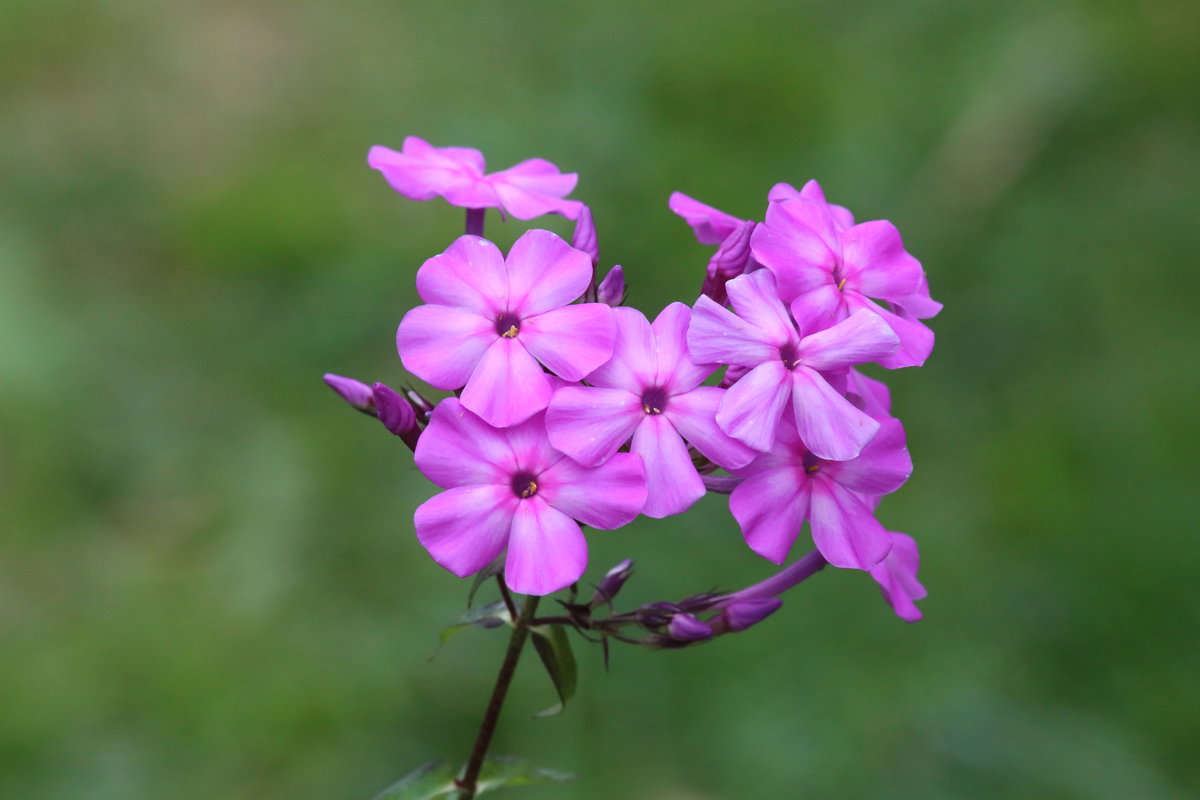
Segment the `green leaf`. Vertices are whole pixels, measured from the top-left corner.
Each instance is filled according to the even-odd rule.
[[[477,795],[505,787],[559,782],[574,779],[574,774],[534,766],[529,759],[516,757],[489,756],[484,761],[477,784]]]
[[[442,798],[451,798],[458,795],[458,789],[455,783],[455,776],[448,763],[443,760],[435,760],[422,765],[377,795],[373,800],[438,800]]]
[[[483,583],[501,573],[505,565],[506,553],[500,555],[481,570],[476,575],[468,595],[467,602],[468,609],[472,606],[476,593]]]
[[[497,601],[470,610],[461,616],[458,622],[443,629],[439,636],[439,645],[443,644],[456,633],[469,626],[476,625],[486,628],[491,628],[506,624],[511,625],[512,619],[503,601]]]
[[[559,700],[557,704],[538,713],[536,717],[546,717],[558,714],[565,708],[566,702],[575,694],[577,682],[577,667],[566,631],[562,625],[532,627],[533,643],[555,687]]]

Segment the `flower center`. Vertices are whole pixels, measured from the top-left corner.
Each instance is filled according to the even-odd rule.
[[[495,326],[496,333],[503,338],[514,338],[518,335],[520,320],[516,315],[509,312],[503,312],[497,315]]]
[[[796,368],[801,363],[798,355],[796,345],[790,342],[781,347],[779,351],[781,360],[786,368],[790,371]]]
[[[811,474],[819,472],[823,463],[821,460],[811,453],[805,453],[802,462],[806,473]]]
[[[526,471],[522,471],[515,474],[512,478],[511,485],[514,495],[521,498],[529,498],[533,496],[537,493],[538,489],[534,474]]]
[[[643,411],[647,414],[652,415],[659,415],[665,410],[668,400],[668,396],[665,390],[660,387],[651,387],[644,392],[642,396]]]

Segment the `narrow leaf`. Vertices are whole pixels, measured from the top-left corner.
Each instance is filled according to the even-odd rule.
[[[471,609],[461,616],[458,622],[443,629],[439,636],[439,646],[443,644],[451,637],[466,627],[476,625],[486,628],[492,628],[507,624],[513,624],[510,615],[503,601],[496,601],[486,605]]]
[[[477,573],[468,594],[467,603],[468,609],[472,606],[476,593],[483,583],[499,574],[503,569],[506,557],[506,553],[501,553],[499,556]]]
[[[376,796],[373,800],[437,800],[458,796],[458,790],[454,781],[455,777],[448,763],[443,760],[436,760],[427,763],[408,774]]]
[[[554,685],[559,699],[557,704],[538,713],[536,717],[546,717],[558,714],[565,708],[566,703],[575,693],[577,682],[577,668],[575,659],[564,627],[560,625],[551,625],[532,628],[534,646]]]
[[[515,786],[561,782],[575,778],[572,774],[555,770],[534,766],[529,759],[516,757],[488,756],[483,764],[477,784],[477,794],[511,786]]]

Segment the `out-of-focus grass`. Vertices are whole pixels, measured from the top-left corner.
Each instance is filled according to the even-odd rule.
[[[819,178],[833,201],[898,224],[947,309],[934,323],[940,342],[927,368],[887,374],[918,468],[910,484],[880,507],[886,525],[913,533],[923,546],[926,621],[911,627],[894,620],[865,576],[827,570],[794,594],[768,624],[681,654],[617,651],[606,675],[593,648],[581,649],[581,695],[561,718],[527,719],[550,701],[550,686],[526,664],[496,745],[581,774],[577,783],[529,792],[566,797],[1176,798],[1200,790],[1194,750],[1200,738],[1196,509],[1197,386],[1200,118],[1197,19],[1188,3],[1105,4],[819,3],[398,4],[58,2],[0,4],[0,638],[0,796],[19,798],[367,797],[417,763],[465,755],[504,643],[496,632],[468,631],[434,655],[437,630],[462,607],[466,587],[432,564],[411,536],[411,511],[430,491],[398,442],[344,409],[318,380],[324,370],[403,384],[391,338],[414,298],[413,271],[462,230],[458,211],[400,200],[362,163],[369,144],[398,145],[405,134],[483,149],[496,168],[539,155],[582,175],[577,195],[594,207],[605,262],[625,265],[632,302],[651,313],[670,300],[692,300],[707,253],[664,205],[675,188],[744,217],[760,216],[772,183]],[[747,552],[718,497],[687,516],[591,537],[595,573],[629,554],[640,562],[629,603],[755,581],[769,567]],[[489,228],[505,244],[520,225]]]

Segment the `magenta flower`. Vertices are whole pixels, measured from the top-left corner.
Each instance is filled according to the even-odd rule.
[[[612,359],[587,377],[591,387],[566,387],[556,392],[547,410],[546,423],[552,445],[584,465],[597,465],[604,462],[632,437],[631,450],[645,461],[648,492],[643,514],[659,518],[683,512],[706,492],[684,439],[712,461],[724,467],[741,466],[753,459],[756,453],[722,432],[714,418],[724,390],[699,385],[716,369],[715,365],[696,365],[689,356],[686,338],[691,309],[677,302],[663,310],[652,324],[637,310],[623,307],[614,309],[618,330]]]
[[[736,315],[705,296],[696,302],[687,339],[694,360],[750,368],[748,372],[727,390],[716,416],[717,424],[730,436],[759,451],[771,450],[777,427],[789,400],[804,443],[819,458],[842,461],[855,457],[878,429],[878,423],[846,399],[822,374],[891,356],[898,344],[897,337],[878,315],[862,310],[834,326],[803,337],[777,295],[771,271],[760,270],[730,281],[727,288]]]
[[[599,467],[584,467],[552,448],[547,438],[542,414],[508,428],[494,428],[465,408],[457,399],[449,398],[438,404],[417,446],[414,459],[422,474],[446,490],[417,507],[414,519],[418,539],[437,563],[461,578],[476,573],[506,550],[504,579],[513,590],[527,594],[546,595],[577,581],[587,566],[587,544],[578,522],[600,529],[615,529],[635,519],[646,498],[644,466],[638,456],[620,453]]]
[[[903,428],[897,419],[881,421],[879,431],[854,460],[831,461],[818,458],[809,451],[792,425],[780,426],[775,448],[745,467],[730,471],[744,479],[730,494],[730,508],[751,550],[776,563],[784,562],[806,518],[810,523],[813,540],[822,556],[835,567],[869,569],[882,562],[892,547],[892,537],[873,516],[879,496],[898,490],[912,472],[912,464],[906,446]]]
[[[941,306],[930,299],[921,264],[906,252],[898,232],[890,222],[879,220],[856,224],[847,210],[827,203],[818,184],[811,180],[799,193],[785,184],[773,188],[764,224],[757,226],[750,242],[754,258],[776,275],[779,294],[801,324],[828,327],[865,308],[882,316],[900,339],[900,348],[880,364],[889,368],[922,365],[933,348],[933,332],[917,320],[935,315]],[[874,302],[872,298],[890,303],[891,309]]]
[[[916,607],[915,602],[925,597],[927,593],[916,577],[919,565],[919,556],[916,543],[910,536],[897,532],[889,532],[893,542],[892,549],[884,560],[870,569],[870,575],[879,585],[884,597],[898,616],[908,622],[914,622],[922,619],[922,614]]]
[[[567,381],[578,381],[609,359],[612,353],[615,331],[611,307],[600,303],[569,305],[585,291],[592,277],[591,259],[547,230],[530,230],[519,238],[505,260],[495,245],[480,237],[464,236],[422,266],[417,275],[417,292],[427,304],[408,311],[397,332],[398,353],[407,370],[441,390],[462,390],[461,404],[493,425],[503,427],[523,421],[546,407],[552,394],[552,385],[542,366]]]
[[[368,166],[380,171],[395,191],[410,199],[424,201],[440,195],[453,205],[468,208],[496,208],[518,219],[526,220],[552,212],[574,220],[583,208],[582,202],[564,199],[576,186],[577,174],[562,174],[555,165],[542,159],[529,159],[500,172],[486,174],[483,154],[476,149],[455,147],[437,148],[413,135],[404,140],[402,152],[376,145],[368,153]]]
[[[675,192],[670,196],[668,205],[671,211],[683,218],[692,229],[700,244],[719,245],[733,233],[744,221],[698,201],[680,192]]]

